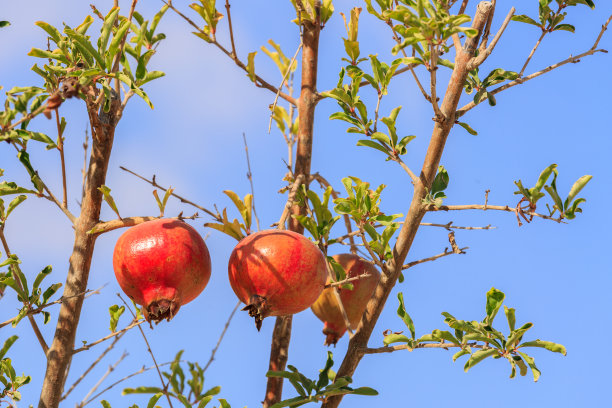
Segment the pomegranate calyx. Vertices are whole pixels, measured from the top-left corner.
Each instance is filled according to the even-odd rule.
[[[164,299],[160,299],[151,302],[147,306],[142,308],[143,314],[148,323],[152,321],[158,323],[165,319],[169,321],[175,316],[178,311],[180,307],[179,303],[173,300]]]
[[[266,298],[258,295],[252,295],[249,300],[249,304],[240,310],[244,311],[248,311],[249,317],[254,317],[257,330],[260,331],[262,324],[264,318],[268,315],[269,311],[269,306]]]

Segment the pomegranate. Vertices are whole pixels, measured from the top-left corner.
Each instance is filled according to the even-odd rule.
[[[116,278],[123,291],[137,304],[143,305],[142,312],[147,321],[159,322],[164,319],[170,320],[175,316],[181,306],[195,299],[205,288],[210,278],[211,264],[209,252],[203,239],[193,228],[183,221],[174,219],[159,219],[134,226],[121,235],[116,244],[113,256],[113,266]]]
[[[291,231],[267,230],[252,234],[240,241],[231,254],[228,267],[229,279],[232,288],[240,300],[248,306],[242,309],[248,311],[250,316],[255,318],[256,328],[260,330],[263,319],[268,316],[277,316],[295,314],[311,306],[324,289],[327,273],[325,257],[318,247],[303,235]]]
[[[367,273],[371,276],[352,281],[353,290],[338,288],[341,300],[352,328],[355,329],[361,318],[367,304],[372,295],[379,280],[380,274],[374,265],[353,254],[342,254],[332,256],[345,270],[347,279]],[[332,288],[330,287],[324,290],[311,308],[314,313],[324,324],[323,332],[326,336],[325,345],[335,345],[347,329],[343,316]]]

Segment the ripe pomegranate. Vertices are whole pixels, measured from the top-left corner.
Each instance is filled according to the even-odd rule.
[[[323,290],[327,276],[326,261],[323,254],[316,245],[302,235],[291,231],[267,230],[252,234],[240,241],[231,254],[228,267],[229,279],[232,288],[240,300],[247,305],[243,310],[247,310],[250,316],[255,318],[256,328],[260,330],[263,319],[268,316],[277,316],[295,314],[309,307],[317,298]]]
[[[332,257],[345,269],[347,279],[367,273],[371,276],[350,282],[354,285],[352,290],[338,288],[341,300],[352,328],[356,328],[380,278],[380,274],[374,265],[353,254],[340,254]],[[330,287],[324,290],[311,308],[314,313],[324,324],[323,332],[326,336],[325,345],[335,345],[342,335],[346,332],[347,328],[335,295]]]
[[[134,226],[121,235],[116,244],[113,256],[113,266],[116,278],[123,291],[135,302],[143,306],[142,311],[146,320],[158,322],[164,319],[170,320],[175,316],[181,306],[196,298],[206,286],[210,278],[211,264],[209,252],[203,239],[193,228],[183,221],[174,219],[159,219]]]

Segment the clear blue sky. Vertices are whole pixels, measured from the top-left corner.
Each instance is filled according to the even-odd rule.
[[[538,219],[519,228],[513,213],[475,212],[428,214],[425,221],[471,226],[496,225],[495,231],[457,231],[458,245],[471,247],[466,255],[452,256],[410,269],[404,283],[396,286],[372,336],[370,346],[381,346],[383,330],[405,330],[396,313],[396,292],[402,291],[419,336],[444,327],[442,310],[464,319],[483,319],[485,294],[493,285],[506,293],[506,305],[517,308],[517,321],[536,324],[525,338],[551,340],[567,346],[567,357],[537,349],[532,353],[543,375],[537,384],[528,376],[509,380],[509,364],[500,360],[485,361],[465,375],[462,362],[451,362],[452,351],[422,350],[364,357],[353,383],[378,389],[379,397],[346,397],[344,406],[467,406],[477,400],[501,407],[566,407],[600,405],[608,399],[608,374],[612,359],[603,347],[612,333],[608,312],[612,269],[608,254],[611,132],[608,121],[612,88],[609,54],[597,54],[497,95],[497,107],[482,104],[464,117],[480,134],[472,136],[457,126],[451,134],[442,160],[450,175],[447,204],[480,204],[490,188],[489,204],[516,205],[514,179],[532,186],[540,171],[551,163],[559,164],[559,190],[565,193],[577,178],[588,173],[595,177],[581,195],[588,199],[577,218],[565,226]],[[157,175],[158,182],[207,207],[231,205],[221,190],[232,189],[242,196],[249,192],[241,132],[246,132],[250,148],[257,210],[264,227],[278,220],[286,197],[278,194],[285,171],[286,145],[276,129],[268,135],[269,106],[275,97],[269,91],[255,88],[241,70],[219,51],[190,34],[190,27],[170,11],[159,26],[166,36],[151,64],[168,75],[145,87],[156,110],[133,98],[117,130],[107,181],[123,216],[158,214],[151,187],[119,169],[120,164],[146,176]],[[227,261],[235,240],[202,226],[207,217],[191,222],[206,239],[213,261],[212,279],[201,296],[183,308],[173,321],[145,330],[158,361],[168,361],[182,348],[185,359],[205,364],[236,301],[227,279]],[[356,145],[356,136],[345,133],[346,124],[326,119],[336,110],[336,103],[327,99],[318,105],[312,166],[341,190],[340,178],[350,175],[388,186],[383,195],[383,209],[389,213],[406,213],[412,192],[410,181],[398,166],[383,160],[381,154]],[[38,20],[76,27],[90,10],[88,1],[4,1],[0,17],[13,25],[0,31],[0,83],[5,89],[41,83],[29,69],[37,60],[26,55],[31,47],[46,48],[45,32],[33,25]],[[263,400],[273,319],[266,319],[259,334],[245,312],[237,313],[206,377],[206,387],[221,385],[221,395],[234,406],[256,407]],[[64,282],[73,240],[72,230],[64,216],[47,201],[29,198],[9,220],[6,231],[11,249],[23,259],[23,269],[31,280],[46,264],[54,265],[51,280]],[[291,56],[299,42],[290,2],[276,1],[233,2],[232,15],[240,58],[273,39]],[[88,287],[105,289],[85,302],[76,344],[108,335],[108,307],[118,302],[118,288],[112,269],[112,250],[121,230],[98,238]],[[595,11],[583,6],[569,9],[568,22],[576,26],[576,33],[558,32],[546,38],[527,69],[527,74],[589,49],[612,9],[610,1],[599,0]],[[382,113],[402,104],[398,123],[400,135],[416,134],[405,160],[415,170],[421,166],[432,127],[432,112],[407,74],[393,80],[389,96],[383,99]],[[152,362],[139,333],[131,330],[66,400],[66,407],[78,403],[125,349],[130,354],[106,380],[106,385]],[[308,310],[295,316],[289,362],[313,378],[326,360],[321,322]],[[0,329],[0,342],[15,333],[21,337],[9,353],[17,370],[32,375],[32,383],[23,388],[24,406],[37,403],[45,367],[43,355],[26,320],[17,327]],[[321,34],[319,91],[335,86],[344,53],[341,37],[346,35],[340,13],[364,2],[335,0],[336,12]],[[84,131],[87,125],[83,104],[71,99],[60,110],[67,119],[66,144],[71,209],[76,212],[80,187]],[[518,71],[539,35],[538,28],[512,22],[482,72],[498,67]],[[392,43],[387,28],[364,11],[360,25],[361,55],[376,54],[389,62]],[[34,165],[57,194],[61,191],[59,154],[34,145],[29,149]],[[448,245],[445,230],[422,227],[408,258],[414,260],[440,253]],[[160,385],[156,374],[148,372],[104,394],[116,408],[146,400],[119,394],[123,386]],[[0,146],[0,167],[6,169],[5,178],[27,185],[28,180],[7,144]],[[515,4],[518,14],[537,14],[537,1],[499,1],[493,27],[496,31],[509,8]],[[76,355],[67,384],[72,384],[106,346]],[[281,82],[275,65],[260,50],[255,69],[273,84]],[[10,293],[1,300],[0,322],[15,315],[18,305]],[[53,123],[40,117],[29,128],[54,134]],[[147,19],[163,4],[157,0],[138,5]],[[171,200],[166,214],[193,213],[193,209]],[[338,365],[349,341],[345,336],[333,351]],[[42,329],[50,342],[58,309],[53,309],[53,321]],[[220,23],[219,38],[228,45],[226,19]],[[606,33],[599,47],[612,48],[612,33]],[[439,94],[444,90],[448,76],[440,69]],[[99,10],[107,10],[111,1],[95,1]],[[107,206],[103,207],[102,219],[115,218]],[[284,397],[296,395],[286,383]],[[187,11],[186,2],[175,2],[176,6]],[[371,107],[373,93],[364,93]],[[502,314],[497,326],[506,328]],[[475,0],[467,10],[473,15]]]

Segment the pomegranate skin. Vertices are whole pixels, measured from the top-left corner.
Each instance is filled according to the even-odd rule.
[[[374,265],[353,254],[342,254],[332,256],[345,270],[347,279],[367,273],[371,276],[352,281],[353,290],[338,288],[341,300],[352,328],[355,329],[358,325],[367,304],[374,292],[381,275]],[[347,328],[332,287],[325,289],[311,308],[313,312],[324,324],[323,332],[326,336],[325,345],[335,345],[345,332]]]
[[[210,278],[211,264],[209,252],[203,239],[193,228],[183,221],[174,219],[159,219],[134,226],[121,235],[116,244],[113,256],[113,266],[116,278],[123,291],[135,302],[143,306],[142,310],[146,320],[158,322],[164,319],[171,320],[181,306],[195,299],[205,288]]]
[[[240,300],[247,305],[243,310],[247,310],[251,316],[255,318],[256,328],[260,330],[263,319],[268,316],[278,316],[295,314],[311,306],[323,290],[327,276],[326,261],[323,254],[316,245],[302,235],[291,231],[267,230],[252,234],[240,241],[230,256],[228,270],[230,285]]]

